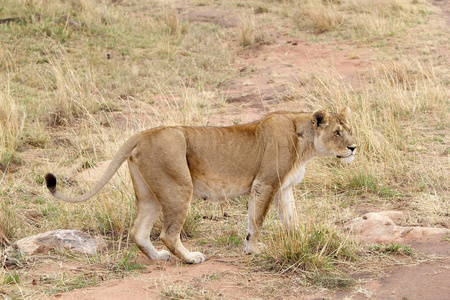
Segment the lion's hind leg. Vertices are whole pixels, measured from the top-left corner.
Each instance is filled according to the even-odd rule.
[[[176,256],[186,262],[195,264],[200,263],[206,260],[206,256],[199,252],[191,252],[186,249],[181,242],[180,235],[182,228],[188,214],[193,191],[192,185],[181,185],[168,180],[168,184],[171,186],[171,190],[170,194],[162,193],[158,193],[157,197],[166,200],[162,203],[163,209],[164,223],[162,232],[160,237],[162,241],[171,252]]]
[[[138,172],[146,185],[151,191],[152,196],[155,197],[158,203],[158,211],[161,206],[162,208],[164,223],[160,238],[169,251],[177,257],[188,263],[199,263],[205,261],[206,256],[199,252],[190,252],[183,245],[180,238],[180,233],[189,211],[190,203],[193,196],[193,183],[187,159],[187,143],[186,138],[181,129],[168,127],[156,130],[139,144],[134,151],[130,160],[135,161],[138,168]]]
[[[206,260],[206,256],[199,252],[189,252],[183,245],[180,238],[180,234],[188,213],[193,195],[193,184],[186,161],[183,165],[181,162],[177,164],[176,176],[168,172],[159,173],[158,177],[154,182],[152,177],[149,177],[150,183],[152,190],[162,206],[164,223],[160,238],[164,244],[175,256],[188,263],[200,263]],[[164,161],[169,168],[173,162],[176,161],[175,155],[171,161]],[[161,185],[157,181],[164,183]]]
[[[132,236],[140,250],[150,258],[156,260],[168,260],[171,256],[169,252],[165,250],[158,251],[154,247],[149,238],[151,230],[161,210],[161,205],[151,192],[147,185],[142,178],[135,164],[131,161],[129,161],[129,167],[137,200],[137,216],[133,227],[131,231]]]

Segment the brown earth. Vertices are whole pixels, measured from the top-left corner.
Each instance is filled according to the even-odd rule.
[[[273,298],[284,299],[392,299],[427,299],[446,300],[450,294],[450,285],[448,281],[450,274],[450,267],[449,256],[437,261],[390,267],[382,276],[363,279],[365,283],[360,285],[355,289],[335,292],[326,291],[313,293],[294,287],[299,284],[288,278],[260,273],[248,276],[243,276],[244,271],[237,266],[231,261],[212,258],[199,265],[178,265],[172,261],[166,264],[156,263],[141,257],[141,261],[148,265],[144,273],[130,278],[111,280],[95,287],[85,288],[62,294],[57,294],[47,298],[56,299],[156,299],[164,292],[164,288],[169,285],[172,290],[176,286],[182,287],[188,285],[196,289],[192,293],[192,299],[206,298],[210,296],[223,299],[240,299],[244,298],[255,299]],[[270,286],[271,282],[275,286]],[[265,293],[270,290],[270,294]]]
[[[219,86],[226,100],[227,106],[226,112],[211,116],[211,122],[222,124],[228,124],[232,121],[237,119],[243,122],[252,121],[271,111],[280,110],[309,110],[313,108],[305,102],[304,107],[298,107],[298,102],[288,101],[293,97],[298,96],[292,94],[292,89],[306,84],[313,73],[321,72],[325,74],[329,72],[333,73],[342,84],[348,84],[353,88],[357,89],[361,84],[359,79],[362,71],[368,70],[371,63],[359,57],[364,57],[364,50],[355,50],[362,53],[358,54],[354,50],[348,51],[343,49],[344,45],[312,45],[306,41],[289,38],[281,34],[272,33],[273,45],[254,45],[248,47],[240,53],[237,67],[240,72],[239,77],[227,81]]]

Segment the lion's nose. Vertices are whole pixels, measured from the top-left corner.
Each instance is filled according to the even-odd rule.
[[[347,148],[353,152],[356,148],[356,146],[347,146]]]

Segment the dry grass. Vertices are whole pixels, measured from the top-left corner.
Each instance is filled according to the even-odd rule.
[[[378,1],[360,0],[344,1],[300,0],[243,3],[232,1],[225,3],[242,21],[236,28],[223,28],[213,23],[186,22],[178,10],[149,1],[65,1],[6,1],[1,2],[0,19],[15,16],[23,17],[23,21],[0,25],[0,241],[4,243],[36,233],[59,228],[81,229],[108,238],[113,245],[110,250],[93,258],[74,258],[77,262],[108,270],[127,273],[140,268],[134,261],[137,252],[128,232],[135,215],[134,197],[129,176],[124,167],[99,195],[86,204],[70,205],[54,201],[44,192],[42,175],[50,169],[59,174],[65,191],[87,190],[90,185],[74,180],[75,174],[111,157],[123,141],[135,132],[149,127],[175,124],[208,125],[208,116],[214,108],[227,106],[217,85],[235,75],[236,53],[252,43],[270,44],[269,29],[326,43],[338,40],[381,50],[370,57],[373,69],[361,75],[364,81],[359,90],[345,84],[337,73],[317,71],[305,75],[306,81],[292,88],[292,99],[301,99],[300,105],[334,110],[345,105],[351,107],[359,151],[357,162],[345,167],[333,159],[316,160],[309,166],[296,198],[302,207],[298,234],[282,233],[272,210],[265,228],[267,239],[266,257],[273,268],[280,272],[296,269],[314,281],[323,274],[332,274],[341,263],[350,264],[359,246],[348,239],[338,226],[352,218],[351,206],[367,199],[371,202],[391,206],[401,205],[415,212],[417,218],[432,226],[448,226],[448,180],[449,74],[448,66],[439,62],[437,54],[425,56],[408,52],[407,47],[420,49],[424,44],[419,40],[427,37],[426,51],[433,52],[429,45],[440,43],[439,36],[426,36],[433,9],[423,1],[391,0]],[[206,249],[208,255],[240,257],[246,222],[246,198],[239,198],[221,206],[195,202],[183,235],[190,240],[193,248],[201,248],[205,243],[214,245],[215,250]],[[4,287],[15,296],[33,298],[36,290],[22,282],[31,282],[26,268],[4,274]],[[61,278],[56,275],[45,282],[47,288],[67,285],[75,288],[98,283],[98,278],[85,273],[79,277]],[[191,292],[184,287],[168,287],[161,292],[168,298]],[[24,223],[24,210],[35,210],[43,216],[38,220]],[[386,44],[385,38],[407,36],[406,45]],[[54,256],[61,260],[74,259],[70,254],[59,254]],[[413,36],[418,24],[423,28],[418,39]],[[211,5],[214,1],[203,1],[201,5]],[[223,217],[226,210],[233,217]]]
[[[336,267],[339,263],[357,258],[356,252],[357,248],[355,243],[349,235],[336,227],[331,221],[335,221],[337,216],[331,214],[328,209],[332,206],[328,205],[321,210],[310,210],[305,213],[305,218],[297,224],[298,230],[291,232],[287,232],[276,222],[274,223],[269,221],[268,229],[269,235],[265,241],[266,245],[263,256],[267,261],[268,265],[266,267],[281,273],[304,273],[310,278],[322,274],[331,274],[336,271]],[[308,201],[302,201],[303,204]]]
[[[294,18],[299,26],[307,28],[312,27],[316,33],[321,33],[336,30],[343,24],[344,20],[343,14],[338,10],[336,5],[323,1],[303,1],[299,3],[299,5],[296,10],[297,12]]]
[[[357,124],[356,135],[359,142],[360,155],[361,159],[353,165],[349,167],[351,171],[345,170],[349,177],[344,178],[343,182],[351,182],[351,177],[357,172],[368,173],[383,181],[387,179],[404,181],[412,183],[419,179],[415,169],[411,168],[411,162],[404,160],[403,156],[409,142],[409,132],[404,130],[405,124],[411,124],[411,117],[415,119],[424,114],[443,115],[438,119],[444,122],[447,111],[439,111],[448,105],[448,97],[445,86],[435,77],[432,66],[425,66],[418,62],[402,61],[379,66],[368,79],[371,84],[362,91],[355,92],[348,87],[342,87],[339,81],[326,76],[316,78],[316,82],[312,89],[301,93],[303,97],[314,103],[331,109],[343,104],[348,105],[355,113],[353,122]],[[436,174],[435,183],[441,182],[442,177],[435,170],[423,165],[426,174]],[[427,124],[432,127],[439,127],[440,122]],[[384,169],[380,170],[380,161],[383,161]],[[416,162],[421,165],[420,161]]]
[[[240,20],[241,18],[241,23],[239,27],[238,28],[238,32],[240,43],[241,46],[245,47],[250,45],[254,43],[255,37],[255,20],[253,12],[245,11],[241,14]]]
[[[26,118],[26,114],[23,107],[16,103],[15,99],[11,97],[8,85],[5,85],[0,94],[0,150],[0,163],[4,169],[11,161],[11,157],[16,150],[21,146],[21,138],[23,134]]]
[[[366,0],[338,1],[309,0],[305,1],[298,1],[294,0],[286,2],[286,14],[292,17],[296,25],[302,29],[311,29],[317,33],[333,32],[343,37],[363,41],[368,41],[382,37],[396,36],[404,32],[404,30],[415,23],[426,23],[432,11],[428,4],[423,1],[393,0],[374,1]]]

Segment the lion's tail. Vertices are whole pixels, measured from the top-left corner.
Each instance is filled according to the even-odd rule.
[[[112,160],[105,172],[99,180],[90,191],[85,194],[78,197],[71,198],[58,192],[56,187],[57,183],[56,177],[52,173],[46,173],[45,178],[46,185],[48,189],[54,197],[65,202],[76,203],[87,201],[89,199],[99,192],[110,180],[120,167],[123,163],[129,156],[131,152],[137,145],[140,139],[140,134],[136,134],[127,140],[121,147],[115,155]]]

